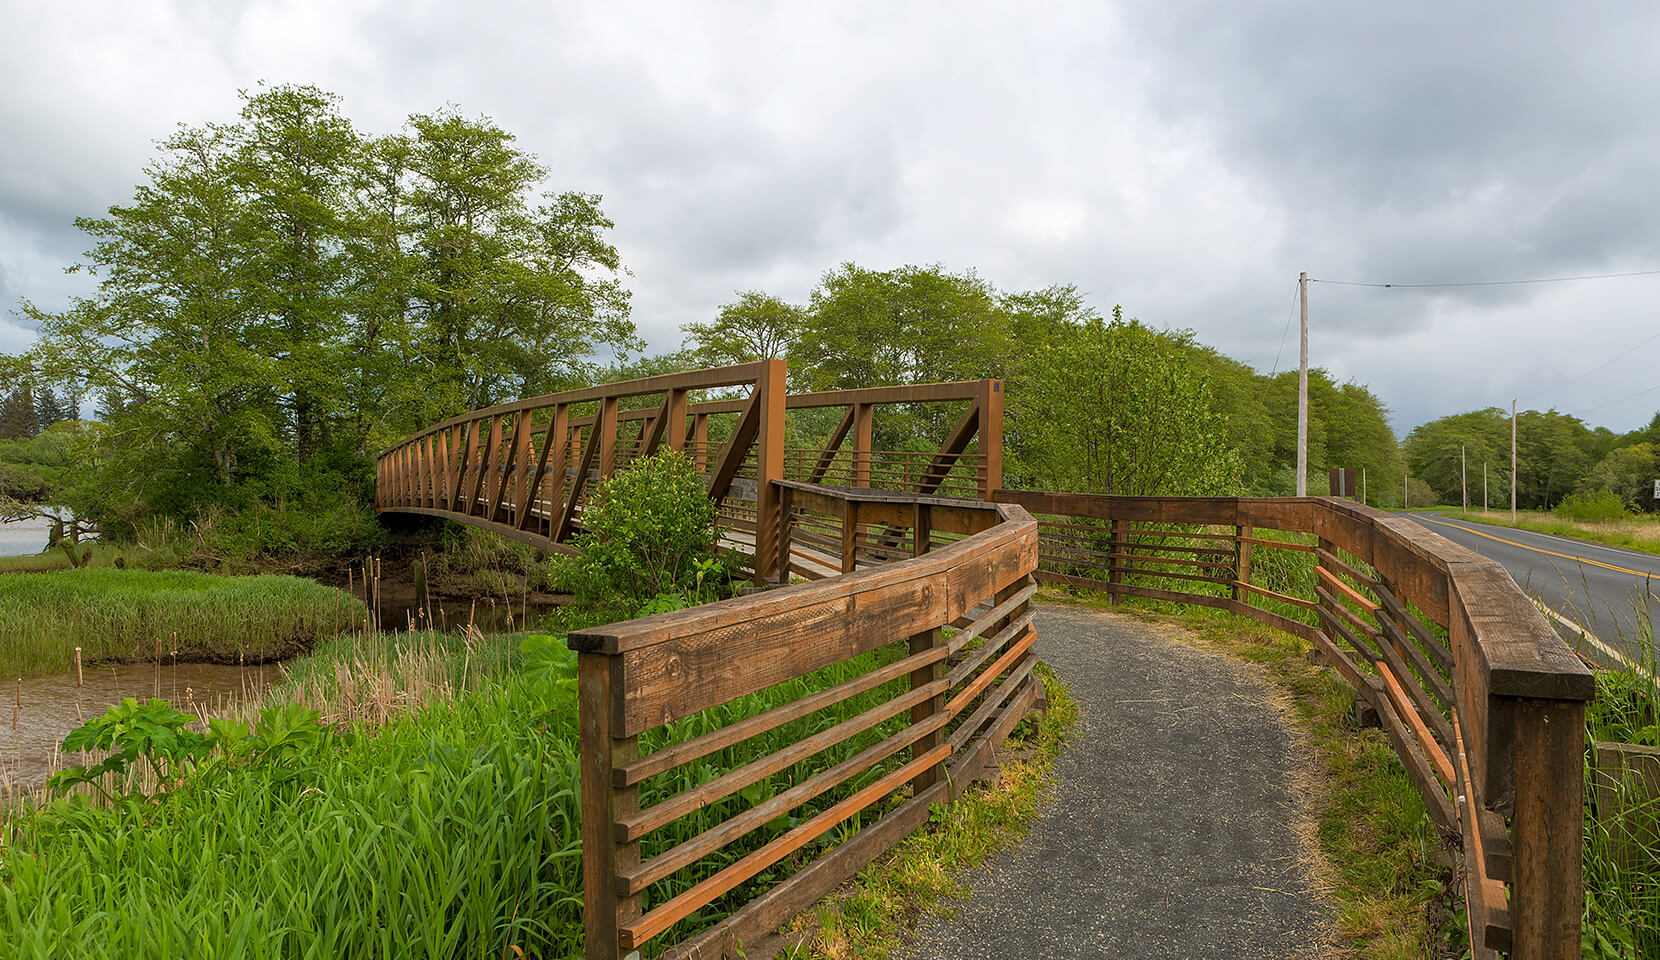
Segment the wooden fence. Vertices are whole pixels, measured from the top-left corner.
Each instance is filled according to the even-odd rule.
[[[613,960],[660,938],[675,939],[665,956],[771,955],[756,943],[928,820],[931,804],[948,802],[995,764],[993,750],[1043,698],[1035,668],[1033,599],[1038,558],[1037,523],[1019,506],[781,481],[787,542],[801,516],[833,516],[855,538],[864,524],[880,524],[907,555],[874,568],[569,635],[579,657],[585,904],[588,960]],[[712,710],[838,665],[855,673],[833,685],[802,685],[798,698],[712,726]],[[820,839],[856,817],[863,827],[826,849]],[[718,902],[730,915],[699,928],[699,912]],[[743,886],[783,866],[787,875],[757,886]],[[742,761],[731,769],[707,767],[710,756]],[[778,792],[756,791],[792,769]],[[835,543],[833,556],[851,556],[857,547]],[[766,741],[769,732],[793,730],[783,743]],[[679,723],[694,714],[704,719],[693,729]],[[801,819],[779,821],[807,805]],[[643,789],[657,800],[642,806]],[[643,753],[642,737],[658,746]]]
[[[1040,518],[1040,580],[1232,611],[1306,638],[1374,710],[1437,825],[1464,842],[1471,942],[1478,957],[1577,958],[1581,951],[1584,705],[1594,694],[1593,675],[1543,619],[1502,567],[1431,532],[1415,522],[1338,499],[1138,498],[1004,490],[995,499],[1022,506]]]

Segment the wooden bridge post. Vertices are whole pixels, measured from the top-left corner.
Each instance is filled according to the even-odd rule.
[[[1003,407],[1004,397],[1002,380],[986,380],[981,382],[981,391],[977,402],[979,406],[979,441],[982,465],[979,474],[979,495],[982,500],[993,500],[994,492],[1002,488],[1003,423],[1004,415]]]
[[[873,418],[874,404],[860,403],[854,407],[852,467],[850,485],[856,487],[869,487],[872,462],[873,428]]]
[[[696,413],[693,418],[692,443],[694,448],[697,473],[706,474],[709,470],[708,449],[708,414],[702,413]]]
[[[689,407],[689,393],[685,390],[671,390],[667,399],[666,431],[663,436],[670,450],[683,451],[686,445],[686,423]]]
[[[780,489],[776,484],[784,478],[786,392],[786,367],[784,359],[774,358],[761,362],[761,371],[755,386],[754,402],[759,404],[759,422],[756,437],[756,491],[755,570],[757,581],[776,568],[779,561],[781,516]]]
[[[585,940],[585,956],[590,960],[623,960],[620,927],[641,917],[641,895],[618,896],[615,881],[621,871],[637,868],[640,858],[639,842],[619,843],[613,838],[613,824],[638,810],[637,787],[615,787],[612,771],[638,757],[637,737],[618,737],[613,722],[612,656],[599,653],[578,653],[579,687],[580,766]]]
[[[612,475],[616,469],[618,429],[619,400],[614,397],[605,397],[600,402],[600,410],[592,427],[591,442],[598,442],[597,477],[602,481]]]

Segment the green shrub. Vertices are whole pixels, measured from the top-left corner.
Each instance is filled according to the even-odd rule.
[[[40,502],[48,498],[50,491],[49,481],[38,468],[12,463],[0,462],[0,499],[8,498],[26,502]]]
[[[669,451],[638,460],[600,484],[582,514],[583,533],[574,540],[580,556],[565,565],[567,581],[580,601],[608,603],[623,597],[640,601],[668,594],[698,594],[719,565],[715,560],[715,502],[706,495],[704,477],[697,472],[693,460],[680,452]]]
[[[1610,489],[1575,492],[1565,497],[1552,512],[1559,518],[1583,522],[1601,522],[1619,520],[1627,516],[1628,510],[1623,500]]]

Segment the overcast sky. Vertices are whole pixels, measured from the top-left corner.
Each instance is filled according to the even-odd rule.
[[[708,318],[738,291],[756,287],[801,302],[825,272],[844,260],[879,269],[912,263],[975,271],[1003,290],[1075,283],[1103,313],[1116,304],[1154,326],[1194,329],[1201,340],[1265,372],[1296,365],[1296,326],[1283,343],[1299,270],[1326,281],[1469,282],[1660,270],[1660,5],[1635,2],[1526,3],[1136,2],[1112,4],[836,3],[627,4],[161,0],[0,3],[0,352],[21,350],[33,336],[11,312],[20,297],[57,309],[87,284],[61,271],[88,246],[70,222],[130,198],[157,141],[177,125],[234,119],[240,89],[259,83],[313,83],[338,93],[358,129],[379,135],[446,104],[497,120],[552,170],[549,187],[602,193],[634,294],[634,322],[656,350],[677,346],[681,324]],[[1311,362],[1371,387],[1391,407],[1398,432],[1444,414],[1488,406],[1554,407],[1623,432],[1660,410],[1660,338],[1594,370],[1655,334],[1660,276],[1530,285],[1412,289],[1311,285]]]

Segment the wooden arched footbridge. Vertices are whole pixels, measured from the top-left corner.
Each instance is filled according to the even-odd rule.
[[[994,747],[1043,699],[1035,667],[1034,596],[1041,581],[1231,610],[1304,638],[1374,708],[1437,826],[1463,843],[1472,945],[1477,956],[1577,958],[1580,947],[1584,702],[1594,694],[1591,675],[1499,566],[1405,520],[1338,498],[1139,498],[1002,489],[1002,384],[998,380],[787,395],[783,362],[775,360],[600,386],[512,403],[455,417],[401,441],[379,459],[377,508],[445,516],[553,550],[566,550],[597,481],[664,447],[687,451],[703,468],[729,543],[749,553],[756,581],[780,586],[727,601],[571,634],[580,658],[585,910],[589,960],[623,957],[655,940],[677,958],[755,952],[766,936],[927,820],[930,804],[948,801],[995,765]],[[821,710],[878,691],[895,691],[872,707],[743,766],[641,808],[640,784]],[[890,651],[852,679],[641,756],[639,736],[705,709],[882,649]],[[944,442],[923,452],[874,449],[877,412],[946,426]],[[836,744],[864,736],[857,754],[773,796],[745,789]],[[1266,550],[1312,554],[1317,580],[1305,595],[1252,574]],[[712,925],[695,923],[697,912],[788,858],[799,867]],[[705,858],[821,796],[835,802],[719,867]],[[673,846],[641,843],[664,826],[716,808],[724,818]],[[790,417],[840,408],[823,441],[806,442]],[[857,815],[864,827],[816,856],[814,841]]]

